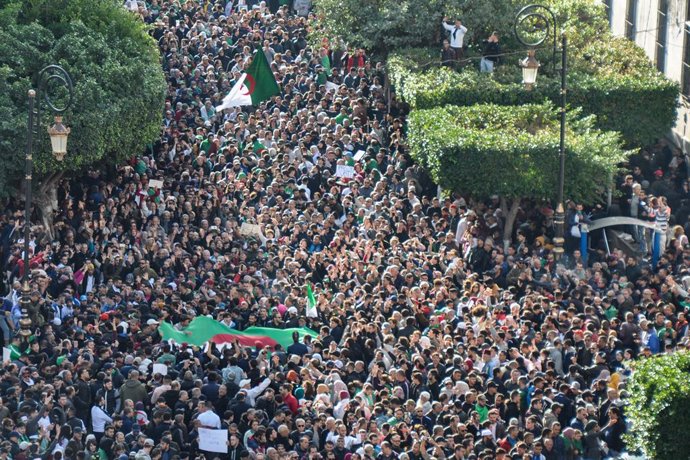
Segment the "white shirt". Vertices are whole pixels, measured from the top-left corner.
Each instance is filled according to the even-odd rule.
[[[256,387],[250,388],[246,388],[242,389],[246,395],[246,402],[252,407],[256,406],[255,405],[256,398],[258,398],[270,384],[271,382],[270,378],[266,378]]]
[[[465,34],[467,32],[467,28],[461,25],[458,29],[454,24],[447,24],[443,22],[443,26],[445,30],[449,31],[450,39],[450,46],[453,48],[462,48]]]
[[[98,433],[104,433],[106,424],[113,422],[112,418],[107,415],[104,410],[97,406],[93,406],[91,409],[91,416],[92,420],[93,432]]]
[[[197,416],[197,421],[198,419],[203,427],[207,428],[220,429],[221,425],[220,417],[211,410],[207,410]]]

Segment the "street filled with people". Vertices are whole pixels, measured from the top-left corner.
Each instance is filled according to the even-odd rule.
[[[688,348],[687,309],[690,305],[690,246],[687,239],[690,191],[685,158],[665,140],[631,157],[612,203],[621,214],[655,222],[664,232],[661,257],[653,267],[651,233],[642,228],[631,231],[640,257],[597,244],[586,255],[579,251],[578,226],[594,217],[578,203],[568,203],[565,256],[555,260],[553,209],[547,202],[523,201],[511,240],[503,242],[504,217],[498,196],[485,200],[437,191],[427,174],[412,161],[406,143],[405,106],[388,85],[383,62],[373,62],[364,51],[337,43],[309,41],[315,18],[302,1],[294,9],[280,2],[150,1],[127,5],[148,24],[159,47],[168,87],[159,140],[117,169],[94,170],[61,183],[53,228],[32,224],[30,266],[23,266],[23,209],[20,200],[1,214],[4,313],[0,321],[6,353],[0,375],[0,459],[170,460],[185,459],[259,460],[602,459],[625,453],[627,379],[636,358]],[[286,345],[258,345],[235,339],[198,345],[162,339],[160,329],[165,322],[181,332],[202,316],[240,333],[251,327],[310,330]],[[216,110],[258,50],[265,55],[282,93],[257,105]],[[29,270],[31,336],[21,334],[22,276]],[[227,431],[225,446],[211,448],[199,433]]]

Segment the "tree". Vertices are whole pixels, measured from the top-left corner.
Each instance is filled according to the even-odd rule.
[[[135,16],[128,12],[115,0],[65,0],[58,9],[52,0],[3,1],[0,13],[0,154],[5,163],[0,173],[0,195],[9,196],[21,185],[27,127],[28,105],[27,90],[37,86],[36,77],[41,68],[49,64],[60,64],[70,73],[74,82],[74,102],[64,115],[66,124],[71,128],[67,156],[63,162],[56,161],[51,154],[48,137],[44,130],[52,123],[52,115],[46,110],[41,111],[41,130],[34,140],[35,203],[47,228],[52,228],[52,215],[56,205],[56,188],[61,178],[94,166],[101,167],[120,162],[139,153],[159,135],[166,86],[155,42],[148,34],[146,26]]]
[[[436,183],[448,190],[464,193],[480,199],[496,194],[500,197],[502,210],[506,220],[503,239],[510,240],[521,200],[525,198],[540,199],[555,198],[558,183],[560,127],[557,112],[551,103],[518,106],[476,105],[467,107],[449,106],[411,112],[409,120],[409,141],[413,158],[427,169]],[[581,118],[578,113],[570,113],[567,122],[565,196],[578,202],[591,203],[599,200],[626,155],[619,134],[594,129],[594,116]]]
[[[319,21],[313,37],[325,36],[330,39],[342,39],[348,46],[366,49],[375,55],[385,57],[389,52],[402,47],[415,46],[427,46],[438,41],[440,37],[440,26],[445,6],[450,0],[430,0],[426,1],[400,0],[374,0],[370,1],[352,0],[316,0],[315,7]]]
[[[632,363],[633,371],[628,387],[631,396],[626,409],[626,415],[632,427],[625,439],[631,451],[638,449],[648,458],[667,460],[687,458],[690,451],[690,439],[687,435],[687,428],[690,424],[690,352],[678,352],[673,354],[658,356]]]

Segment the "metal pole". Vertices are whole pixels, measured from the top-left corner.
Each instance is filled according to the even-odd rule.
[[[19,334],[27,345],[32,334],[32,322],[29,316],[31,305],[30,272],[30,244],[32,200],[33,141],[34,135],[38,135],[40,124],[40,105],[42,96],[49,109],[58,114],[65,112],[71,104],[74,96],[72,79],[68,72],[58,65],[50,65],[43,68],[38,74],[38,91],[32,89],[28,90],[29,108],[26,151],[25,158],[25,201],[24,244],[22,287],[22,295],[20,301],[22,316],[19,322],[20,327]],[[50,96],[49,89],[44,89],[51,80],[56,81],[68,91],[68,98],[64,107],[56,106]]]
[[[30,259],[29,255],[30,223],[32,195],[32,157],[33,143],[35,104],[36,92],[30,89],[28,93],[29,101],[29,111],[27,137],[27,142],[25,158],[25,206],[24,239],[24,271],[22,280],[25,289],[28,289],[29,277],[29,263]]]
[[[565,216],[564,203],[565,162],[565,145],[566,123],[567,69],[567,38],[564,32],[562,38],[561,89],[560,114],[560,135],[559,158],[559,178],[558,201],[556,212],[554,218],[554,222],[556,226],[556,236],[553,241],[555,245],[554,254],[557,259],[561,257],[564,251]]]
[[[23,341],[28,342],[32,331],[26,326],[31,324],[28,316],[28,312],[31,302],[30,279],[30,235],[32,199],[32,162],[33,140],[35,125],[35,109],[36,91],[32,89],[28,91],[29,105],[29,109],[26,152],[25,157],[25,193],[24,238],[23,271],[22,284],[22,296],[20,301],[22,317],[20,321],[21,330],[19,332]]]

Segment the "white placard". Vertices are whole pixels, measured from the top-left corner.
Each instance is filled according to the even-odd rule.
[[[3,347],[3,362],[7,362],[10,361],[11,357],[11,350],[7,347]]]
[[[337,177],[350,179],[354,177],[355,175],[355,168],[351,166],[345,165],[337,165],[336,170],[335,176]]]
[[[148,186],[149,188],[158,189],[162,189],[164,184],[165,183],[161,180],[150,179],[149,182]]]
[[[359,161],[364,158],[364,157],[366,153],[364,150],[358,150],[354,156],[353,158],[355,161]]]
[[[326,90],[330,92],[330,91],[337,92],[339,89],[339,85],[335,83],[328,81],[327,81],[325,85],[326,86]]]
[[[227,444],[228,438],[228,430],[219,430],[203,428],[198,428],[199,440],[199,449],[209,452],[222,453],[228,453],[228,448]]]
[[[244,236],[250,236],[259,238],[261,234],[261,228],[259,224],[254,224],[243,222],[240,229],[240,234]]]
[[[168,367],[164,364],[158,363],[154,363],[153,366],[153,372],[154,374],[159,373],[164,376],[167,375],[168,371]]]

